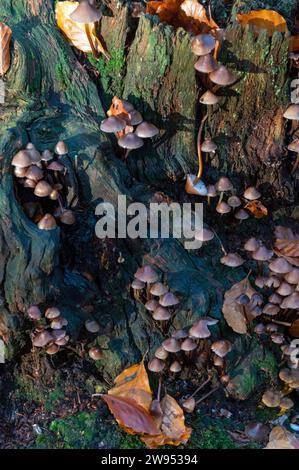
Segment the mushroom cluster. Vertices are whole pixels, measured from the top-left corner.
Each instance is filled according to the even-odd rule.
[[[144,145],[144,139],[154,138],[159,132],[158,128],[154,125],[148,122],[144,121],[142,116],[128,100],[120,99],[115,96],[112,100],[112,104],[107,113],[108,117],[101,122],[100,128],[102,132],[113,134],[117,137],[118,145],[126,150],[125,159],[128,157],[130,151],[140,148]]]
[[[75,224],[75,216],[73,211],[64,207],[64,198],[66,168],[60,160],[61,157],[68,154],[68,148],[64,141],[59,141],[56,145],[53,153],[47,149],[40,153],[32,143],[28,143],[25,149],[18,151],[14,156],[11,163],[14,168],[14,175],[16,179],[16,184],[15,186],[17,199],[20,201],[27,216],[36,223],[39,229],[44,230],[51,230],[57,228],[57,221],[63,224],[70,225]]]
[[[56,354],[60,349],[68,343],[70,338],[66,331],[65,327],[67,326],[68,322],[61,314],[60,310],[56,307],[51,307],[46,310],[44,315],[38,306],[32,306],[28,308],[27,313],[28,317],[34,322],[34,331],[32,337],[32,343],[34,347],[44,348],[46,353],[50,355]]]

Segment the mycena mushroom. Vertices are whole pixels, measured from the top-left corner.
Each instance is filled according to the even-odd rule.
[[[90,29],[90,25],[92,25],[98,21],[99,21],[103,14],[93,5],[87,0],[81,0],[78,6],[72,13],[70,16],[71,19],[77,23],[85,24],[85,31],[92,51],[95,58],[99,58],[99,54],[97,50],[93,41]]]

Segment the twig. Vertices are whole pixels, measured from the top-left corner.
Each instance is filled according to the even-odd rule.
[[[198,171],[196,179],[194,180],[194,184],[196,184],[200,179],[202,175],[203,171],[203,165],[201,147],[201,141],[202,133],[204,126],[204,124],[208,116],[208,114],[207,114],[203,117],[198,133],[197,142],[198,162]]]

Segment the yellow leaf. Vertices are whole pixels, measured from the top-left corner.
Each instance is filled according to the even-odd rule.
[[[59,28],[64,34],[68,40],[73,46],[82,51],[86,53],[91,53],[92,51],[86,32],[84,24],[78,23],[70,19],[70,15],[78,6],[79,2],[63,1],[57,3],[55,8],[56,18],[57,24]],[[96,50],[104,54],[106,58],[110,58],[99,40],[96,36],[95,29],[95,25],[91,24],[89,27],[91,36],[95,46]]]
[[[266,30],[271,36],[275,31],[282,32],[288,32],[287,23],[283,16],[276,12],[277,11],[263,9],[265,10],[260,10],[252,11],[246,14],[237,14],[237,19],[239,23],[243,26],[249,25],[253,27],[254,31],[257,33],[262,30]]]
[[[268,215],[268,211],[266,207],[259,201],[258,200],[254,200],[247,203],[244,208],[248,210],[255,218],[260,219],[265,217]]]
[[[11,29],[6,25],[5,24],[0,22],[0,76],[4,75],[9,69],[10,67],[11,60],[10,49],[10,45],[12,33]]]

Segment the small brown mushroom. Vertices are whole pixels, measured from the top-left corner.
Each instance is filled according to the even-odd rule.
[[[212,35],[208,34],[199,34],[192,39],[191,45],[191,49],[194,54],[198,56],[203,56],[210,53],[215,47],[216,43],[215,39]]]
[[[90,358],[96,361],[101,359],[103,356],[103,354],[100,348],[96,347],[92,347],[88,352]]]
[[[228,253],[220,259],[220,262],[225,265],[231,267],[235,268],[241,266],[245,261],[241,256],[236,253]]]
[[[50,214],[45,214],[40,220],[37,225],[40,230],[46,230],[46,231],[55,229],[57,226],[55,218]]]
[[[162,372],[165,367],[165,362],[155,357],[148,363],[148,368],[151,372],[158,373]]]
[[[87,331],[91,333],[95,333],[99,332],[100,328],[100,325],[94,320],[86,320],[85,323],[85,327]]]

